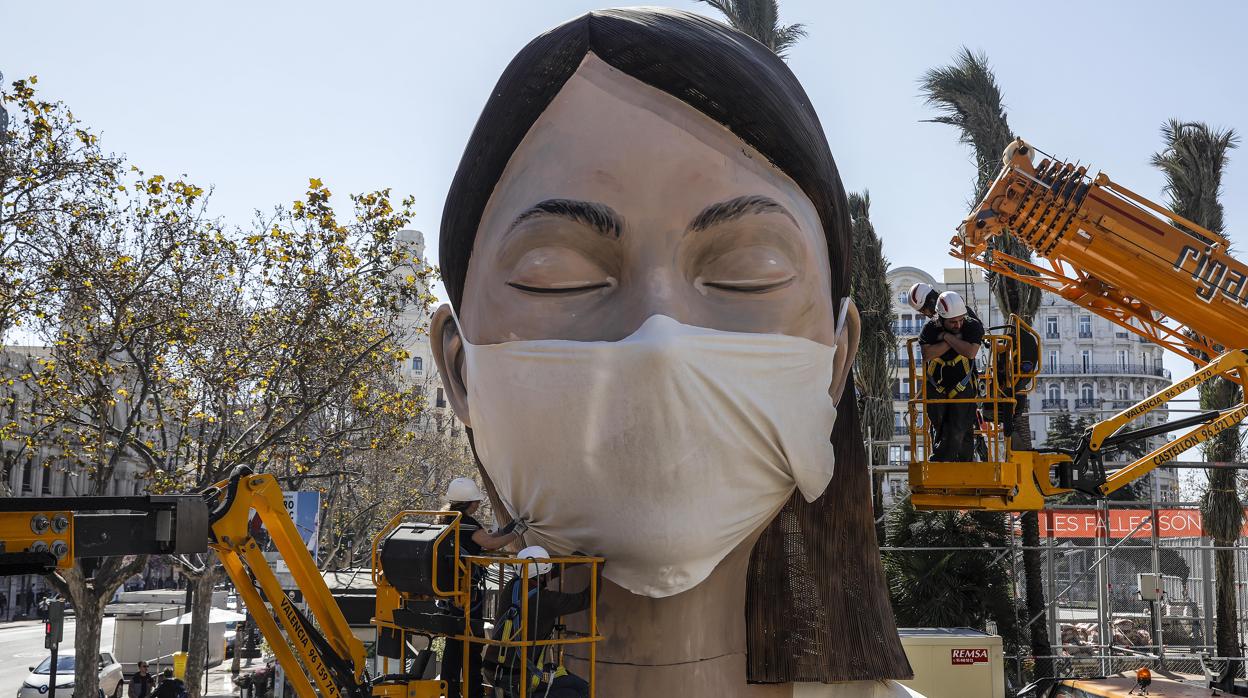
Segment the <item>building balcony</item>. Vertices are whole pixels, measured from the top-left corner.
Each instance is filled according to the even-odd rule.
[[[1098,398],[1094,398],[1090,399],[1077,399],[1075,402],[1075,410],[1082,410],[1099,409],[1104,401]]]
[[[1096,364],[1070,363],[1057,365],[1045,364],[1042,370],[1043,375],[1089,375],[1093,374],[1116,375],[1132,375],[1151,376],[1170,380],[1170,371],[1161,367],[1152,367],[1140,364],[1122,364],[1116,363]]]
[[[1124,410],[1134,405],[1136,401],[1130,400],[1119,400],[1107,400],[1105,406],[1111,409],[1119,411]]]
[[[1046,332],[1045,339],[1050,340],[1056,340],[1061,338],[1060,332]]]
[[[900,337],[917,336],[922,331],[923,323],[906,323],[898,322],[893,324],[893,329],[895,334]]]
[[[1081,331],[1077,333],[1079,339],[1092,339],[1094,334],[1090,331]]]
[[[894,430],[894,435],[899,436],[909,436],[909,427],[904,425],[895,425]]]
[[[1041,409],[1046,410],[1052,410],[1067,411],[1067,399],[1043,399],[1041,402]]]

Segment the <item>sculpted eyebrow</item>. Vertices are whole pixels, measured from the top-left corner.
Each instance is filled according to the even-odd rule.
[[[619,239],[623,225],[622,218],[612,209],[606,205],[578,200],[562,199],[547,199],[522,212],[509,227],[508,232],[527,220],[542,216],[552,216],[568,219],[590,227],[602,235],[614,239]]]
[[[697,232],[750,214],[777,213],[787,216],[797,224],[791,213],[783,206],[771,198],[759,195],[749,195],[735,198],[708,206],[696,216],[688,226],[688,232]]]

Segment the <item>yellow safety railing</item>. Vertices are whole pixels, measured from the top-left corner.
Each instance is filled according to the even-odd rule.
[[[553,646],[558,648],[558,665],[563,666],[563,652],[569,646],[588,645],[588,674],[589,694],[591,698],[595,695],[597,643],[603,639],[598,630],[597,607],[600,566],[605,562],[605,558],[573,555],[540,559],[490,556],[465,556],[461,584],[470,588],[474,568],[498,566],[500,589],[505,588],[505,572],[509,566],[515,566],[520,588],[520,632],[517,639],[497,639],[474,634],[469,613],[464,612],[464,631],[462,635],[448,637],[447,641],[459,641],[464,643],[464,656],[468,657],[474,645],[514,649],[526,657],[518,662],[519,668],[518,684],[519,698],[527,698],[530,692],[530,678],[527,657],[528,648]],[[562,582],[568,567],[585,565],[588,574],[589,604],[587,610],[587,631],[583,633],[565,631],[565,636],[542,640],[528,640],[528,627],[537,620],[531,617],[529,599],[531,587],[537,580],[529,577],[529,566],[538,564],[550,564],[558,568],[558,577]],[[467,687],[469,676],[469,662],[463,662],[463,682]]]
[[[929,394],[927,370],[916,339],[908,340],[910,394],[916,396],[907,401],[911,451],[909,474],[912,504],[918,509],[972,509],[1013,510],[1042,508],[1045,495],[1059,492],[1049,482],[1050,467],[1063,457],[1013,449],[1006,425],[1018,403],[1014,390],[1025,392],[1041,369],[1038,350],[1033,366],[1025,368],[1020,361],[1017,341],[1024,336],[1035,338],[1035,332],[1016,316],[1011,316],[1012,334],[989,334],[984,337],[987,360],[975,383],[977,394],[968,397],[950,398]],[[928,406],[937,404],[972,404],[982,407],[982,421],[976,417],[972,430],[972,450],[982,438],[985,449],[982,460],[944,462],[930,460],[934,452],[933,436],[928,418]]]

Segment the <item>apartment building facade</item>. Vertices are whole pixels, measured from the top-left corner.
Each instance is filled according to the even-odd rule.
[[[455,439],[466,455],[470,453],[465,427],[450,407],[431,349],[429,330],[432,314],[437,308],[415,300],[402,310],[401,323],[405,330],[404,347],[409,355],[399,372],[402,379],[410,385],[415,385],[426,401],[424,409],[415,426],[416,431],[441,434]],[[395,273],[403,276],[413,274],[420,278],[420,269],[426,265],[424,233],[414,230],[399,231],[399,237],[414,261],[411,265],[399,268]]]

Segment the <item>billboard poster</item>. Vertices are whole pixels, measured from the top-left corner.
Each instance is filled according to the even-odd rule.
[[[307,548],[315,560],[318,552],[320,501],[321,492],[317,491],[284,492],[284,501],[287,511],[290,516]]]

